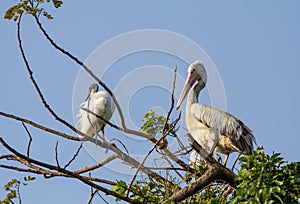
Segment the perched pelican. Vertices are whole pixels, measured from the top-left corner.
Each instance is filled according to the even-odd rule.
[[[103,91],[99,91],[98,93],[98,85],[94,83],[89,88],[89,92],[87,97],[85,101],[81,104],[81,108],[77,116],[79,119],[76,125],[78,129],[79,130],[87,135],[91,137],[97,135],[100,130],[102,133],[102,137],[104,140],[104,132],[105,122],[88,112],[82,109],[83,108],[87,109],[96,114],[103,117],[103,119],[107,120],[107,121],[111,118],[114,111],[115,107],[110,95],[107,92]],[[79,136],[80,138],[84,138],[80,135]]]
[[[215,150],[226,155],[224,165],[226,166],[229,154],[232,152],[244,152],[247,154],[251,154],[253,150],[253,142],[256,143],[256,142],[251,130],[241,121],[228,113],[203,104],[198,104],[198,96],[201,90],[205,87],[207,79],[206,71],[203,63],[199,61],[196,61],[188,67],[188,74],[186,82],[176,107],[177,111],[187,95],[188,95],[186,106],[186,125],[195,143],[201,146],[197,151],[199,152],[202,158],[212,154],[214,150]]]

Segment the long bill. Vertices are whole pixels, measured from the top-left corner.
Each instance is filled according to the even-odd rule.
[[[196,75],[194,74],[189,73],[186,81],[180,96],[178,102],[176,106],[176,110],[178,110],[182,104],[184,100],[189,92],[196,79]]]

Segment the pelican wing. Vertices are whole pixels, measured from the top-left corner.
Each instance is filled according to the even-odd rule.
[[[76,125],[79,130],[84,133],[90,136],[92,136],[98,133],[104,126],[104,122],[95,116],[91,114],[84,110],[83,109],[83,108],[87,109],[96,114],[103,117],[104,119],[109,120],[111,116],[111,113],[109,118],[107,117],[107,113],[109,108],[108,105],[107,94],[104,92],[97,92],[92,95],[89,99],[81,104],[81,107],[77,116],[75,117],[79,118]]]
[[[209,128],[213,129],[215,131],[220,135],[224,135],[230,138],[232,142],[239,150],[244,151],[250,154],[253,149],[253,142],[256,143],[255,138],[253,135],[251,130],[241,121],[230,114],[226,112],[216,109],[206,105],[196,103],[191,106],[191,111],[194,117],[200,122],[204,124]]]

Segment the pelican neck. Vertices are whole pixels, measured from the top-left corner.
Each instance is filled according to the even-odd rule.
[[[189,92],[188,97],[187,104],[190,106],[195,103],[198,103],[198,97],[200,92],[204,87],[206,85],[202,85],[202,83],[199,83],[199,81],[195,82],[194,84]]]

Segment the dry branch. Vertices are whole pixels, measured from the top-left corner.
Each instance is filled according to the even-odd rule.
[[[0,111],[0,115],[4,116],[5,117],[20,121],[28,124],[36,128],[40,129],[44,131],[49,132],[55,135],[60,136],[67,139],[76,141],[80,141],[81,140],[77,137],[66,134],[50,128],[43,126],[32,121],[21,117],[10,114]]]
[[[23,121],[22,123],[23,127],[24,127],[27,134],[29,138],[29,141],[27,147],[27,155],[29,158],[31,144],[32,142],[32,137],[28,129],[24,123]]]
[[[119,157],[118,156],[117,154],[113,154],[109,156],[103,160],[93,165],[86,167],[85,168],[74,171],[74,173],[81,174],[85,172],[91,171],[96,169],[102,166],[103,166],[113,160]]]
[[[75,160],[83,146],[83,143],[80,144],[80,145],[73,156],[68,163],[67,162],[63,168],[65,169]]]
[[[18,158],[19,158],[23,160],[28,164],[25,165],[34,164],[48,169],[57,171],[57,172],[62,174],[66,174],[71,177],[75,178],[90,186],[103,192],[109,195],[111,195],[117,198],[119,198],[130,203],[141,204],[141,202],[134,200],[131,199],[121,195],[113,191],[96,184],[85,178],[71,171],[49,164],[35,160],[20,153],[10,146],[1,138],[0,137],[0,142],[3,146],[4,147]]]
[[[171,201],[178,202],[179,202],[193,195],[199,191],[200,191],[211,183],[217,181],[215,180],[220,180],[224,181],[234,188],[236,188],[236,176],[233,172],[214,160],[213,158],[209,157],[205,160],[208,162],[208,169],[202,176],[192,183],[183,188],[161,203],[161,204],[165,204],[171,202]]]

